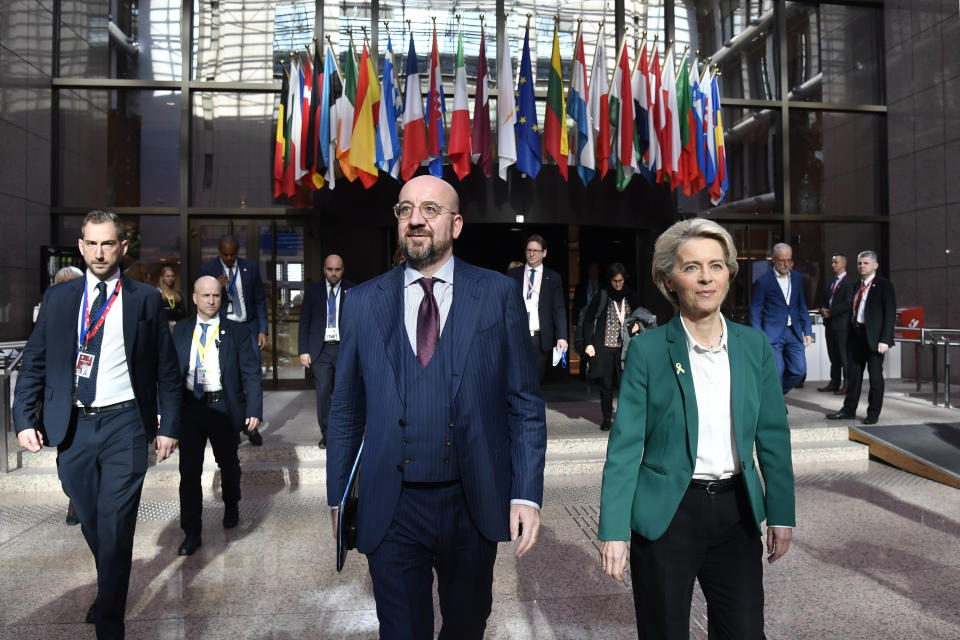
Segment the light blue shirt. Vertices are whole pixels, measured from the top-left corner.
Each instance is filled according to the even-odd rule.
[[[404,322],[409,341],[414,353],[417,354],[417,329],[419,309],[425,293],[423,287],[416,281],[426,276],[408,265],[404,269]],[[452,305],[453,293],[454,267],[453,257],[451,256],[432,277],[437,279],[433,287],[433,292],[439,308],[440,324],[440,334],[441,336]]]

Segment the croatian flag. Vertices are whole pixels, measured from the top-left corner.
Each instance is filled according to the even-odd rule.
[[[433,32],[433,42],[430,61],[430,86],[428,96],[428,144],[429,170],[431,175],[441,178],[443,174],[442,155],[445,144],[445,98],[442,85],[435,26]]]

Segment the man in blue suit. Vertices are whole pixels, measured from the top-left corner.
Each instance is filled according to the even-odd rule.
[[[219,317],[239,323],[249,331],[253,345],[260,351],[266,346],[268,331],[268,319],[265,294],[257,263],[238,257],[239,245],[235,237],[227,233],[220,240],[218,247],[219,257],[204,264],[201,269],[201,275],[206,275],[216,278],[222,287],[222,302]],[[246,432],[252,444],[256,446],[262,445],[262,436],[255,428]]]
[[[359,484],[357,549],[368,556],[382,640],[434,638],[433,571],[437,572],[443,639],[481,639],[492,607],[492,579],[498,541],[520,539],[515,553],[521,557],[535,544],[539,530],[546,440],[544,406],[537,379],[523,301],[515,284],[505,276],[454,259],[451,247],[463,228],[458,196],[450,184],[425,174],[405,183],[394,208],[405,264],[352,289],[344,301],[338,369],[328,429],[327,484],[335,531],[337,512],[361,439],[364,443]]]
[[[20,445],[35,453],[45,444],[58,447],[57,466],[63,489],[75,506],[84,537],[97,562],[97,598],[87,613],[87,622],[96,624],[97,638],[123,638],[125,609],[132,559],[134,533],[143,480],[147,467],[148,443],[154,439],[158,463],[171,456],[179,436],[181,388],[170,334],[157,290],[120,274],[119,263],[128,248],[122,223],[114,213],[93,210],[84,219],[78,244],[87,267],[85,276],[51,287],[45,292],[38,320],[26,345],[12,412]]]
[[[789,244],[779,243],[773,246],[773,261],[774,269],[759,277],[755,282],[750,311],[751,326],[765,332],[773,348],[784,396],[806,375],[805,347],[812,343],[812,330],[801,275],[793,271],[792,250]]]
[[[185,386],[180,447],[180,477],[181,526],[186,536],[178,551],[178,555],[192,555],[201,545],[202,490],[201,479],[205,447],[208,438],[220,470],[222,499],[224,503],[223,527],[228,530],[239,523],[240,479],[241,472],[238,454],[238,431],[256,429],[262,417],[262,391],[259,358],[245,328],[234,322],[218,318],[221,302],[221,285],[211,276],[201,276],[194,284],[193,301],[197,309],[197,316],[178,321],[173,333],[181,377]]]

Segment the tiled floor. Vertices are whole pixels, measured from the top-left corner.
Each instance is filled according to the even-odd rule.
[[[960,492],[873,461],[802,466],[797,469],[798,525],[790,552],[778,563],[765,567],[767,638],[779,639],[960,639]],[[240,527],[226,533],[220,525],[221,509],[211,493],[205,506],[203,547],[192,558],[177,557],[180,535],[176,490],[154,489],[144,493],[137,533],[128,610],[128,637],[149,639],[340,638],[355,640],[377,637],[375,608],[364,559],[352,553],[343,574],[336,574],[323,487],[244,487]],[[595,534],[599,495],[599,475],[548,477],[540,542],[526,558],[515,560],[511,544],[501,544],[495,572],[494,605],[487,639],[636,638],[629,575],[623,586],[603,577],[597,565]],[[61,523],[67,500],[55,492],[0,495],[0,639],[93,638],[93,628],[81,621],[95,593],[93,562],[78,529]],[[300,396],[295,403],[274,397],[272,439],[289,438],[295,443],[314,437],[309,408]],[[565,430],[589,431],[596,404],[557,396],[548,416],[552,437],[564,437]],[[814,427],[833,398],[802,390],[788,397],[791,421]],[[908,398],[889,398],[883,415],[922,418],[930,410],[941,420],[945,411]],[[705,638],[705,606],[697,593],[691,618],[691,638]],[[288,413],[285,421],[277,417],[278,406]]]

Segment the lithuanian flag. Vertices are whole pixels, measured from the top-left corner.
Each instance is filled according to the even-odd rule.
[[[558,34],[555,24],[545,117],[545,147],[547,152],[557,164],[562,177],[567,180],[568,176],[567,161],[568,163],[569,145],[566,124],[566,103],[564,94],[560,60]]]

